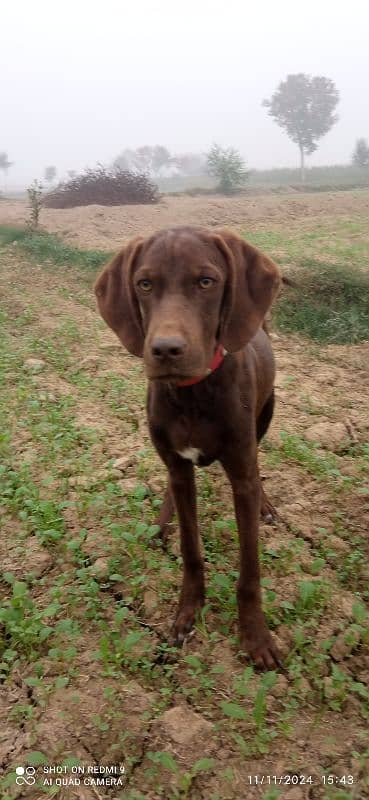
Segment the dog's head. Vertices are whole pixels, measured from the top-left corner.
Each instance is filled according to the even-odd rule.
[[[101,315],[131,353],[143,357],[149,378],[179,382],[184,379],[205,374],[217,346],[220,342],[228,352],[239,351],[256,333],[280,286],[280,274],[274,262],[240,237],[227,229],[215,231],[199,227],[179,227],[164,230],[146,239],[135,239],[122,249],[105,268],[94,286]]]

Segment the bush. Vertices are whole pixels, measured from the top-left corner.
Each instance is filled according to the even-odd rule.
[[[207,165],[208,173],[218,180],[217,191],[223,194],[228,195],[236,193],[245,183],[248,177],[248,173],[245,167],[245,164],[239,152],[233,148],[223,148],[215,143],[207,156]]]
[[[94,169],[88,169],[85,173],[73,177],[68,181],[60,184],[53,190],[44,196],[44,205],[53,208],[69,208],[93,204],[108,205],[108,206],[130,204],[146,204],[157,203],[159,199],[159,194],[157,186],[151,182],[147,175],[117,168],[107,169],[100,165]]]
[[[310,259],[301,262],[301,267],[295,275],[291,275],[296,282],[296,287],[282,292],[276,307],[277,327],[287,332],[296,332],[318,341],[329,343],[356,343],[369,339],[369,273],[345,265],[327,264]]]

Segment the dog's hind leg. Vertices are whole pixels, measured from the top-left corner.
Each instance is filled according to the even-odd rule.
[[[166,488],[162,505],[160,509],[158,517],[155,522],[160,528],[158,535],[162,541],[163,545],[167,543],[170,531],[170,524],[174,516],[175,508],[173,497],[168,483]]]
[[[263,407],[261,412],[257,420],[257,440],[259,442],[268,430],[273,415],[275,398],[274,400],[274,389]],[[263,487],[262,479],[260,480],[261,486],[261,517],[265,523],[271,524],[276,521],[277,513],[275,509],[268,499]]]

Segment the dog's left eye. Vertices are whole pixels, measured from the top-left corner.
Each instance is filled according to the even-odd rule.
[[[204,277],[201,277],[198,282],[201,288],[206,289],[208,288],[215,283],[214,279],[209,277]]]
[[[151,280],[147,279],[142,279],[138,281],[137,286],[144,292],[150,292],[152,288],[152,284]]]

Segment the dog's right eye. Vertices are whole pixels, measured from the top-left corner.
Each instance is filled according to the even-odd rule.
[[[139,289],[146,293],[150,292],[152,288],[152,284],[151,280],[147,279],[142,279],[138,281],[137,285]]]
[[[198,283],[201,288],[204,289],[210,288],[215,282],[213,278],[205,276],[204,276],[200,278],[199,277]]]

